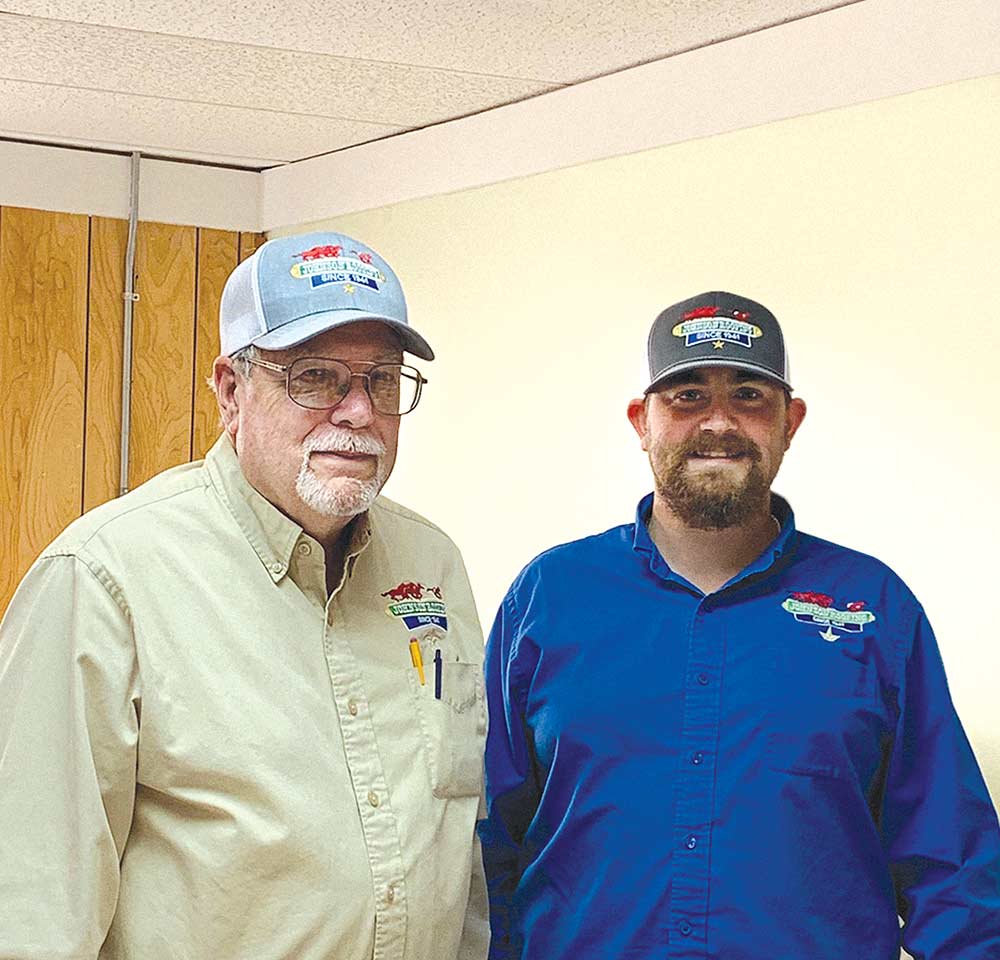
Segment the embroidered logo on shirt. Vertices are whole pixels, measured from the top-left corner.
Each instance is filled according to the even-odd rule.
[[[785,611],[792,614],[797,622],[827,627],[819,635],[828,642],[835,642],[840,636],[833,628],[849,633],[861,633],[865,625],[873,622],[877,619],[873,613],[865,609],[866,605],[865,601],[851,601],[846,604],[846,610],[835,609],[833,598],[826,594],[809,591],[793,592],[781,605]]]
[[[682,322],[675,325],[672,330],[673,336],[685,338],[685,347],[695,346],[711,341],[715,349],[723,349],[726,343],[737,344],[751,349],[754,339],[762,336],[762,330],[757,326],[749,322],[750,314],[744,311],[733,311],[727,314],[721,313],[717,306],[706,306],[694,309],[684,314]]]
[[[401,620],[409,631],[425,626],[437,626],[444,630],[448,629],[446,605],[442,602],[442,592],[440,587],[429,587],[417,582],[404,581],[380,595],[391,600],[386,609],[386,613],[391,617]],[[425,599],[427,595],[436,599]]]

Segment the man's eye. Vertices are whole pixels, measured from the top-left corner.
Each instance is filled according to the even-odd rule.
[[[676,393],[673,398],[676,402],[689,403],[701,401],[703,399],[703,395],[701,391],[694,389],[686,389]]]
[[[735,395],[738,400],[749,401],[761,399],[763,395],[761,391],[757,389],[749,387],[743,387],[738,390]]]
[[[294,384],[299,390],[330,390],[342,389],[342,382],[345,376],[340,370],[327,367],[318,366],[316,367],[308,367],[295,371]]]
[[[303,382],[310,383],[324,382],[327,379],[333,376],[332,371],[322,368],[307,368],[297,371],[295,378]]]

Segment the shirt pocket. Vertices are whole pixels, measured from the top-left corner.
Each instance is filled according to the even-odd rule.
[[[860,650],[846,643],[840,648],[816,646],[795,656],[780,659],[775,673],[776,687],[771,694],[771,705],[765,750],[767,766],[780,772],[812,777],[842,779],[854,776],[867,753],[877,747],[883,712],[878,701],[878,672],[875,663]]]
[[[483,788],[483,761],[487,723],[484,680],[481,664],[443,659],[441,666],[441,698],[435,697],[435,666],[433,662],[426,663],[427,682],[421,685],[414,670],[407,671],[416,709],[429,772],[433,795],[439,799],[479,796]]]

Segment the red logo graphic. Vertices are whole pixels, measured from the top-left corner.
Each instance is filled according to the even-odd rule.
[[[718,306],[702,306],[689,311],[682,316],[684,321],[693,319],[714,317],[718,315]]]
[[[440,587],[427,587],[419,583],[409,582],[402,582],[396,587],[380,595],[383,597],[387,597],[396,602],[407,600],[413,600],[418,601],[423,599],[425,591],[440,600],[442,599],[442,592]]]
[[[808,591],[806,592],[795,592],[791,594],[792,599],[805,603],[809,603],[817,605],[821,607],[828,608],[832,606],[834,601],[832,597],[821,593]]]
[[[307,261],[332,258],[336,258],[340,256],[343,248],[339,245],[322,245],[315,246],[305,251],[295,255],[302,258],[303,261]]]
[[[369,265],[372,263],[372,254],[364,252],[359,252],[361,253],[355,251],[357,258],[362,262]]]
[[[738,320],[745,322],[749,320],[750,316],[749,312],[741,311],[733,311],[733,317]]]
[[[866,601],[854,601],[846,604],[846,609],[851,612],[859,612],[863,610],[866,606]]]

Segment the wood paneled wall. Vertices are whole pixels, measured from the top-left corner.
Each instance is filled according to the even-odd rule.
[[[125,221],[8,207],[0,209],[0,412],[0,614],[37,554],[77,515],[119,494],[121,391],[127,225]],[[263,235],[140,222],[137,239],[133,333],[133,365],[129,482],[132,488],[166,467],[201,457],[219,434],[215,399],[205,383],[218,350],[218,308],[224,282],[231,270],[263,241]]]

